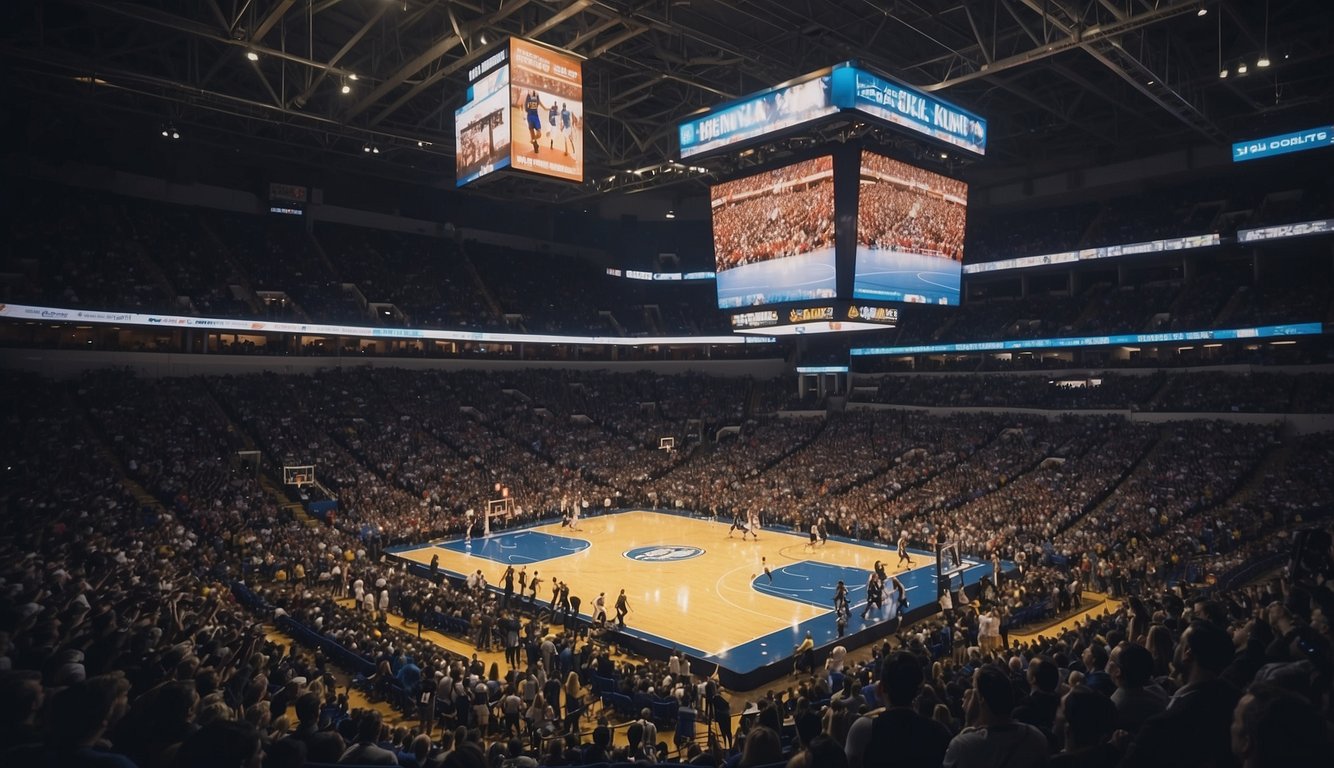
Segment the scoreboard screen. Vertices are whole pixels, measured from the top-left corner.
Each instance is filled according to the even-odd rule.
[[[966,183],[865,150],[861,152],[858,192],[856,250],[853,298],[858,299],[951,305],[959,304],[968,190]]]
[[[521,39],[511,38],[502,49],[478,66],[468,90],[466,103],[455,111],[456,185],[462,186],[503,168],[512,168],[571,181],[583,181],[583,152],[582,62],[576,58]]]
[[[835,210],[833,157],[825,155],[712,186],[710,193],[719,308],[725,309],[809,300],[832,299],[836,296]]]

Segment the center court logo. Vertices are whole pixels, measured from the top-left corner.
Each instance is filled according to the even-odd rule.
[[[660,546],[641,547],[630,549],[622,554],[629,559],[644,562],[673,562],[691,559],[704,554],[705,550],[700,547],[676,545],[658,545]]]

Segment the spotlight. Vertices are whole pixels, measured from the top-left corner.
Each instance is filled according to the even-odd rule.
[[[249,61],[253,62],[257,62],[259,59],[259,54],[252,50],[246,52],[246,57]]]
[[[1148,86],[1152,86],[1154,85],[1156,81],[1151,79],[1151,80],[1146,81],[1146,85]]]
[[[348,75],[349,79],[353,81],[357,81],[358,80],[358,76],[356,73],[352,73]]]
[[[363,151],[364,153],[368,153],[371,151],[371,147],[368,145],[363,145]]]
[[[1238,75],[1243,75],[1247,74],[1248,70],[1248,65],[1244,62],[1238,64],[1237,69]]]
[[[674,219],[676,216],[674,210],[668,210],[665,215],[665,219]]]
[[[1201,6],[1197,11],[1197,17],[1203,17],[1207,15],[1208,11],[1207,7]]]
[[[420,149],[421,148],[425,146],[424,142],[420,140],[417,141],[417,145]]]
[[[1219,79],[1226,79],[1229,75],[1229,70],[1226,68],[1224,68],[1219,71]]]
[[[161,132],[162,137],[169,137],[170,133],[168,129],[164,128]]]
[[[345,83],[341,87],[341,93],[345,95],[351,93],[351,86]]]
[[[1270,66],[1271,62],[1267,55],[1262,55],[1257,62],[1257,68],[1266,68]]]
[[[372,154],[378,154],[381,152],[380,151],[377,146],[373,146],[371,150]]]
[[[485,34],[484,32],[480,34],[480,44],[482,45],[486,45],[487,43],[487,39]]]
[[[179,132],[174,129],[171,132],[171,138],[175,140],[180,138],[180,136]]]

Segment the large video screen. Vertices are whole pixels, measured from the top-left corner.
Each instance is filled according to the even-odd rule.
[[[582,64],[578,59],[523,40],[512,38],[510,42],[511,164],[514,168],[573,181],[583,181],[583,147]]]
[[[787,302],[833,298],[836,294],[836,278],[833,161],[831,156],[823,156],[716,185],[711,190],[712,220],[719,308],[733,308]]]
[[[860,161],[856,251],[853,298],[949,305],[958,305],[967,209],[967,184],[878,154],[862,151]]]
[[[470,85],[467,104],[455,111],[456,185],[461,186],[493,171],[510,165],[510,124],[508,104],[509,94],[509,65],[502,66]]]

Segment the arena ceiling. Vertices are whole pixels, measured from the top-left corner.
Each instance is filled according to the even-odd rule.
[[[985,183],[1069,169],[1192,145],[1214,144],[1331,122],[1334,111],[1334,3],[1323,0],[735,0],[8,0],[1,11],[0,49],[12,87],[71,104],[101,120],[143,121],[151,131],[168,122],[202,145],[235,146],[324,166],[346,163],[418,183],[452,184],[453,110],[462,104],[467,72],[511,34],[532,38],[585,56],[588,181],[581,185],[524,184],[524,193],[559,200],[645,187],[700,183],[709,176],[674,167],[676,120],[692,112],[852,58],[989,118],[991,135],[986,162],[969,170]]]

